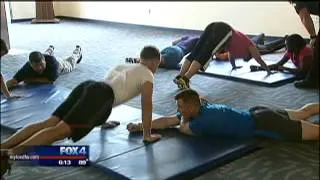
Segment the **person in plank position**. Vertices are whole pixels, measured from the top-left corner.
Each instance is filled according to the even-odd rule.
[[[161,61],[159,67],[159,68],[174,69],[179,69],[180,65],[179,64],[185,55],[191,52],[191,51],[196,45],[200,37],[196,36],[184,36],[172,42],[172,45],[164,48],[160,53],[161,53]],[[126,64],[127,63],[139,63],[139,58],[132,58],[130,57],[125,59]]]
[[[68,97],[52,114],[47,120],[40,122],[28,125],[1,143],[1,149],[6,149],[7,155],[2,154],[1,161],[6,161],[9,155],[19,154],[25,151],[28,146],[39,145],[49,145],[65,138],[71,138],[74,142],[78,141],[89,133],[94,127],[102,125],[102,127],[112,127],[118,125],[118,122],[106,122],[111,112],[113,107],[120,105],[141,94],[143,134],[143,140],[146,142],[153,142],[158,140],[162,137],[157,134],[151,134],[152,108],[152,99],[154,78],[154,74],[159,66],[160,58],[160,52],[155,46],[145,46],[140,53],[141,62],[138,64],[126,64],[117,66],[108,73],[103,81],[88,80],[81,83],[76,87],[72,91]],[[7,170],[4,165],[2,172],[6,172]]]
[[[287,38],[287,34],[285,37],[279,38],[269,42],[265,42],[265,34],[263,33],[260,34],[249,39],[252,41],[259,51],[259,52],[261,55],[270,54],[275,52],[285,47],[285,39]],[[228,61],[229,59],[229,52],[223,50],[222,52],[218,53],[215,54],[216,59],[214,60]],[[245,59],[245,61],[249,61],[249,59]],[[250,56],[246,58],[251,58]]]
[[[300,35],[296,34],[291,34],[286,40],[286,52],[280,60],[280,61],[274,64],[268,65],[268,66],[270,70],[287,71],[290,73],[295,74],[296,78],[298,79],[302,79],[306,78],[307,74],[312,67],[311,68],[312,62],[313,50],[311,46],[307,45],[306,41]],[[290,60],[292,61],[296,68],[290,68],[282,66],[289,60]],[[255,71],[264,70],[259,66],[257,66],[253,65],[251,66],[250,67],[251,71]]]
[[[161,61],[159,67],[159,68],[174,69],[180,69],[180,64],[179,64],[187,54],[189,54],[196,45],[200,37],[198,36],[184,36],[172,42],[172,45],[164,48],[161,52]],[[265,36],[263,33],[251,38],[251,40],[258,49],[261,55],[266,54],[272,53],[284,47],[285,47],[285,38],[287,37],[277,39],[273,41],[265,43],[264,40]],[[217,53],[215,54],[216,58],[215,60],[223,60],[221,61],[229,60],[228,56],[229,52],[220,52],[222,53]],[[128,63],[139,63],[139,58],[126,57],[125,62]],[[250,58],[252,57],[248,57],[246,58]]]
[[[223,104],[208,103],[202,103],[197,92],[191,89],[185,89],[177,94],[175,98],[178,108],[178,112],[176,115],[165,117],[161,117],[152,121],[152,129],[163,129],[171,127],[171,126],[180,125],[181,132],[191,135],[206,136],[216,136],[228,138],[239,138],[243,139],[250,138],[254,136],[261,136],[278,139],[285,140],[301,141],[302,140],[319,140],[319,125],[313,124],[305,120],[311,116],[319,113],[319,103],[310,103],[297,110],[272,108],[261,106],[256,106],[246,110],[239,110]],[[127,126],[128,131],[133,132],[142,131],[142,124],[138,123],[129,123]]]
[[[21,82],[30,83],[53,83],[60,75],[65,74],[71,72],[75,68],[76,64],[82,60],[82,53],[81,46],[77,45],[72,54],[72,55],[65,59],[61,60],[57,60],[54,55],[54,46],[50,45],[47,49],[44,54],[38,51],[34,51],[29,54],[29,61],[25,63],[23,67],[15,74],[13,78],[6,82],[8,88],[12,88],[16,86]]]
[[[231,26],[223,22],[213,22],[207,26],[201,36],[196,45],[191,52],[186,58],[182,66],[178,75],[174,78],[173,82],[181,89],[190,88],[190,79],[200,70],[205,71],[209,65],[212,55],[224,51],[228,51],[228,58],[232,66],[232,70],[237,69],[242,67],[240,66],[236,66],[235,59],[240,58],[245,60],[249,60],[253,58],[267,71],[267,75],[272,74],[265,62],[263,61],[257,48],[253,43],[247,36],[231,27]]]

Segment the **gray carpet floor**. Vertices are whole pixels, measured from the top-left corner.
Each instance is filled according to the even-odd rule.
[[[81,82],[88,79],[102,79],[111,68],[119,64],[124,64],[124,57],[138,56],[141,48],[145,45],[150,44],[155,45],[161,49],[183,34],[196,35],[196,32],[181,30],[175,30],[142,26],[135,26],[122,24],[85,22],[74,20],[62,20],[60,24],[32,24],[25,22],[10,24],[10,37],[12,49],[26,50],[20,53],[8,55],[1,60],[1,71],[10,74],[16,72],[27,60],[28,52],[32,50],[44,50],[51,44],[55,46],[56,57],[64,57],[70,55],[76,44],[81,45],[83,50],[83,60],[72,73],[61,76],[55,83],[71,89]],[[252,180],[257,179],[319,179],[319,142],[301,143],[280,142],[269,140],[261,140],[261,146],[265,148],[215,169],[197,178],[197,180],[212,179],[248,179]],[[266,105],[275,107],[298,108],[306,103],[313,102],[319,102],[319,90],[312,90],[296,89],[292,83],[277,87],[271,88],[225,80],[196,74],[190,83],[193,88],[199,91],[201,95],[212,101],[229,105],[239,108],[248,108],[255,105]],[[10,180],[27,179],[113,179],[109,175],[94,167],[84,168],[60,168],[38,167],[19,167],[13,169],[12,175],[5,177]],[[177,90],[172,80],[179,71],[159,69],[155,77],[154,104],[154,112],[159,114],[166,115],[176,112],[175,103],[173,97]],[[138,96],[126,104],[140,109],[140,98]],[[1,128],[1,139],[6,138],[11,131]]]

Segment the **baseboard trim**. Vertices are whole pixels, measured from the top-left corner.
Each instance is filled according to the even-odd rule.
[[[56,16],[56,18],[58,18],[61,20],[65,19],[66,20],[75,20],[85,22],[89,22],[101,24],[106,24],[110,25],[111,24],[116,25],[127,26],[128,28],[133,27],[138,27],[142,28],[142,27],[158,29],[171,31],[175,31],[180,33],[184,33],[189,34],[187,33],[195,34],[199,34],[199,35],[204,31],[200,30],[184,29],[179,28],[161,27],[157,26],[145,25],[135,24],[118,22],[102,20],[93,19],[76,17],[66,16]],[[11,20],[12,23],[19,22],[29,21],[31,22],[33,18],[27,18],[23,19],[19,19]],[[280,38],[282,38],[283,37],[277,36],[270,36],[266,35],[266,40],[269,41]],[[256,35],[253,35],[247,34],[247,36],[251,37]],[[305,39],[306,41],[310,41],[310,39]]]
[[[181,32],[187,32],[196,34],[200,34],[203,32],[200,30],[185,29],[177,28],[164,27],[156,26],[146,25],[136,24],[126,23],[118,22],[103,20],[92,19],[84,18],[75,17],[65,16],[56,16],[56,18],[58,18],[62,20],[64,19],[69,20],[74,20],[86,22],[89,22],[101,24],[110,24],[126,26],[131,27],[140,27],[152,28],[166,30]]]
[[[32,19],[35,19],[33,18],[23,18],[21,19],[11,19],[11,23],[16,23],[30,21],[31,23]]]

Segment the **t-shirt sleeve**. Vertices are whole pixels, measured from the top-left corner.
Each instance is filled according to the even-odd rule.
[[[31,73],[32,70],[28,61],[27,63],[25,63],[23,67],[20,69],[18,71],[13,77],[17,82],[20,82],[27,78],[29,78],[33,75]]]
[[[59,65],[56,59],[52,56],[45,56],[45,57],[47,60],[48,58],[47,63],[50,63],[49,69],[50,68],[48,73],[47,74],[46,78],[51,81],[55,81],[58,77],[59,76],[58,71]]]
[[[154,77],[152,73],[146,70],[145,72],[147,73],[142,73],[141,76],[142,76],[141,81],[141,85],[142,85],[147,82],[149,82],[153,84],[154,84]]]

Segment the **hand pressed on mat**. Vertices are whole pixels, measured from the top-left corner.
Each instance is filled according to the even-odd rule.
[[[143,130],[143,128],[142,123],[129,123],[127,126],[127,130],[131,133],[138,132],[142,132]],[[144,137],[143,141],[147,143],[150,143],[160,140],[162,136],[159,134],[150,134],[150,136],[148,136]]]
[[[161,139],[162,136],[159,134],[151,134],[150,136],[144,137],[143,141],[146,143],[152,143],[157,141]]]
[[[12,95],[7,98],[10,100],[22,98],[24,97],[20,95]]]
[[[242,68],[242,66],[236,66],[231,69],[234,70]]]

